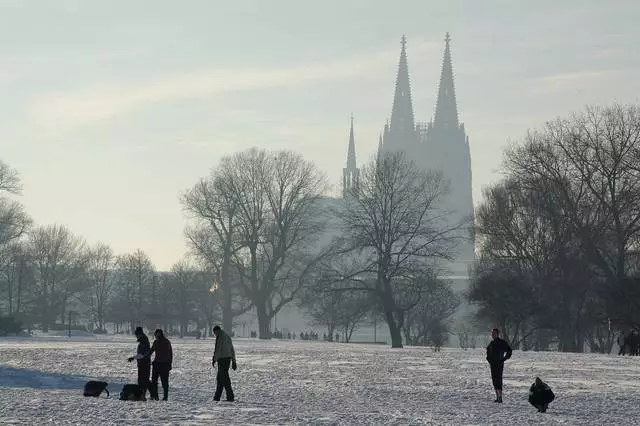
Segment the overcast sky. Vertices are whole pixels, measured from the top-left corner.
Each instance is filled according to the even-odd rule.
[[[640,83],[640,3],[636,0],[499,1],[305,0],[180,1],[0,0],[0,158],[20,171],[24,184],[23,203],[38,224],[65,224],[92,243],[100,241],[110,244],[118,254],[143,248],[161,270],[168,268],[185,254],[183,235],[184,221],[177,195],[210,171],[222,155],[252,147],[295,149],[316,162],[338,186],[346,159],[349,115],[354,112],[358,163],[365,161],[375,152],[379,132],[390,113],[401,37],[406,34],[416,120],[427,121],[433,116],[445,33],[450,31],[459,113],[470,137],[475,203],[481,200],[481,189],[497,179],[502,146],[549,119],[594,104],[638,102]]]

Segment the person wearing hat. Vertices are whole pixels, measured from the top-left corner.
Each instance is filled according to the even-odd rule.
[[[496,396],[495,403],[503,403],[502,395],[504,362],[510,358],[512,354],[512,349],[506,341],[500,338],[500,331],[495,327],[492,331],[492,340],[489,344],[486,349],[487,352],[486,359],[490,366],[492,380]]]
[[[142,399],[146,401],[146,393],[149,386],[149,379],[151,371],[151,363],[150,358],[143,357],[150,351],[150,343],[148,338],[141,327],[137,327],[134,332],[138,343],[136,354],[134,357],[129,357],[127,362],[131,362],[135,359],[137,360],[138,376],[138,385],[140,386],[142,393]]]

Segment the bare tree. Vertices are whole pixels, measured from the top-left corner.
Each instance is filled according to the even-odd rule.
[[[366,292],[346,292],[341,290],[343,283],[333,281],[330,277],[326,277],[326,281],[317,281],[311,286],[302,291],[299,301],[299,306],[309,314],[315,325],[327,326],[328,340],[333,342],[335,331],[340,330],[344,336],[345,342],[349,342],[355,329],[367,316],[371,309],[371,301]]]
[[[47,332],[50,326],[54,324],[56,315],[60,315],[61,320],[63,320],[69,298],[82,290],[82,280],[86,265],[86,257],[84,253],[85,241],[73,234],[67,227],[56,225],[38,227],[30,232],[28,242],[29,255],[34,264],[36,273],[35,286],[38,310],[40,315],[43,331]]]
[[[451,224],[447,221],[450,213],[440,209],[440,204],[447,191],[447,184],[441,174],[421,169],[400,153],[393,153],[371,161],[362,172],[359,185],[350,196],[345,209],[338,212],[342,225],[341,236],[336,243],[336,257],[354,253],[358,266],[341,273],[343,278],[352,282],[351,290],[372,292],[376,303],[382,307],[390,331],[392,347],[402,347],[402,333],[406,313],[419,302],[424,281],[441,268],[441,261],[451,259],[459,242],[468,237],[469,221]]]
[[[264,150],[251,149],[223,159],[219,169],[219,174],[225,183],[224,187],[237,206],[237,220],[240,250],[236,253],[236,263],[241,279],[240,283],[245,295],[255,305],[259,326],[259,338],[271,338],[270,321],[282,307],[291,302],[301,287],[314,262],[312,259],[318,251],[313,245],[322,228],[321,224],[314,220],[319,198],[326,188],[326,179],[311,162],[306,161],[298,154],[288,151],[269,152]]]
[[[0,258],[2,262],[2,266],[0,270],[3,278],[5,299],[5,307],[9,316],[16,315],[24,315],[23,310],[29,306],[30,298],[33,287],[34,274],[33,265],[29,256],[28,249],[23,240],[18,240],[5,245],[0,252]]]
[[[222,302],[223,327],[227,330],[232,330],[234,316],[244,313],[249,307],[237,300],[238,282],[233,280],[234,257],[240,247],[239,243],[238,214],[240,200],[231,189],[228,182],[219,170],[214,170],[208,178],[202,179],[190,190],[181,196],[182,207],[196,224],[192,227],[187,228],[185,232],[190,249],[195,256],[210,269],[218,271],[218,297]]]
[[[7,197],[6,194],[13,195],[19,195],[22,190],[22,185],[18,173],[4,162],[0,161],[0,195],[0,227],[0,246],[19,238],[24,235],[31,223],[31,219],[29,218],[21,204]]]
[[[583,246],[574,229],[565,219],[561,205],[556,202],[558,187],[543,179],[530,179],[523,184],[511,176],[486,189],[484,200],[477,210],[477,226],[482,262],[476,265],[475,279],[479,281],[472,286],[472,301],[494,309],[494,319],[487,308],[479,312],[487,319],[500,320],[506,322],[502,326],[511,330],[513,338],[525,340],[540,328],[552,329],[556,332],[561,350],[568,351],[581,351],[589,315],[594,315],[593,301],[596,296],[593,275],[585,258]],[[519,298],[515,291],[523,292],[533,299],[527,301]],[[501,303],[514,304],[513,306],[497,306]],[[530,311],[529,307],[538,305],[536,311]],[[523,318],[524,313],[532,313],[527,319]],[[513,310],[513,318],[505,314]],[[528,306],[519,306],[520,301]],[[554,301],[547,304],[544,299]],[[496,276],[505,273],[504,277]]]
[[[108,304],[112,301],[115,281],[113,272],[116,264],[116,259],[111,248],[105,244],[99,243],[88,249],[88,261],[87,274],[88,288],[85,296],[81,299],[90,309],[93,321],[97,324],[99,330],[105,331],[105,317]]]
[[[146,253],[141,250],[138,250],[133,253],[121,256],[117,260],[120,278],[121,303],[126,303],[127,307],[126,311],[132,330],[135,326],[142,325],[144,319],[149,310],[150,305],[153,298],[151,291],[152,281],[155,276],[155,269],[150,259]]]
[[[198,292],[198,282],[203,279],[203,274],[185,260],[175,263],[171,269],[171,278],[173,295],[177,312],[177,318],[180,325],[180,338],[186,334],[189,321],[192,319],[197,299],[200,295]]]
[[[539,187],[541,181],[554,190],[555,199],[563,218],[572,228],[588,256],[589,261],[604,278],[600,293],[609,302],[604,314],[615,318],[618,303],[631,297],[626,291],[624,281],[629,275],[637,274],[637,255],[640,238],[640,158],[640,108],[636,106],[613,105],[609,107],[590,107],[583,113],[549,122],[542,131],[530,133],[522,146],[515,147],[506,154],[505,169],[522,184],[530,183]],[[634,316],[625,319],[629,324],[640,325],[640,317]],[[631,300],[634,305],[634,312],[640,311],[640,299]]]
[[[432,345],[436,348],[439,348],[445,344],[448,338],[450,332],[449,327],[449,320],[455,313],[460,304],[460,299],[453,291],[448,282],[433,277],[433,278],[425,282],[419,303],[407,312],[405,323],[403,327],[406,341],[413,345]]]

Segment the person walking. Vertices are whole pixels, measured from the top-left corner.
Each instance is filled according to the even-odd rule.
[[[142,400],[146,400],[146,393],[149,386],[149,380],[151,369],[151,365],[150,358],[143,358],[150,350],[150,343],[148,338],[141,327],[136,327],[134,334],[137,339],[138,344],[136,354],[136,356],[128,358],[128,362],[132,362],[135,358],[137,360],[138,378],[138,384],[142,393]]]
[[[212,359],[212,367],[217,361],[218,365],[217,375],[216,379],[217,383],[216,391],[214,397],[214,401],[219,401],[221,397],[223,388],[226,392],[227,401],[230,402],[234,401],[234,393],[232,389],[229,371],[230,365],[234,372],[237,368],[235,350],[230,336],[220,328],[217,324],[213,329],[213,332],[216,337],[214,353]]]
[[[156,329],[154,333],[155,340],[150,350],[143,358],[146,359],[150,358],[151,354],[156,353],[152,365],[152,376],[150,389],[150,398],[154,400],[159,400],[158,389],[158,378],[160,379],[163,389],[163,401],[168,401],[169,379],[169,373],[172,368],[172,364],[173,356],[171,343],[165,336],[162,329]]]
[[[486,359],[490,366],[492,381],[496,396],[495,403],[502,403],[503,376],[504,362],[511,358],[512,350],[508,343],[504,340],[500,338],[500,331],[495,327],[492,331],[492,340],[489,344],[486,349],[487,352]]]

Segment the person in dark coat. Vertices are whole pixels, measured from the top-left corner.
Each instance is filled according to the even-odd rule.
[[[492,380],[496,396],[495,403],[502,403],[503,374],[504,362],[510,358],[512,354],[512,350],[508,343],[499,337],[500,334],[498,329],[494,328],[492,331],[492,340],[489,344],[486,349],[487,352],[486,359],[490,366]]]
[[[137,339],[138,343],[137,349],[135,357],[129,357],[127,362],[131,362],[135,359],[137,360],[138,376],[138,385],[140,386],[142,393],[142,400],[146,400],[146,393],[149,386],[149,378],[151,370],[151,365],[150,358],[143,358],[150,350],[150,346],[149,339],[143,331],[142,327],[137,327],[134,333]]]
[[[149,352],[143,358],[148,359],[155,351],[155,356],[152,365],[152,377],[150,389],[150,397],[155,400],[159,400],[158,389],[158,378],[160,378],[164,392],[163,401],[168,401],[169,379],[169,373],[172,368],[172,364],[173,356],[171,343],[164,335],[162,329],[157,329],[154,333],[155,340]]]
[[[230,336],[217,325],[213,329],[216,339],[214,353],[212,359],[212,367],[218,362],[217,381],[217,386],[214,398],[215,401],[219,401],[221,397],[223,389],[226,391],[227,402],[234,402],[234,393],[232,389],[229,371],[230,365],[234,372],[237,368],[235,350]]]
[[[545,413],[548,407],[548,405],[556,398],[551,388],[538,377],[536,377],[535,381],[530,388],[528,401],[529,400],[530,404],[537,408],[539,412]]]

